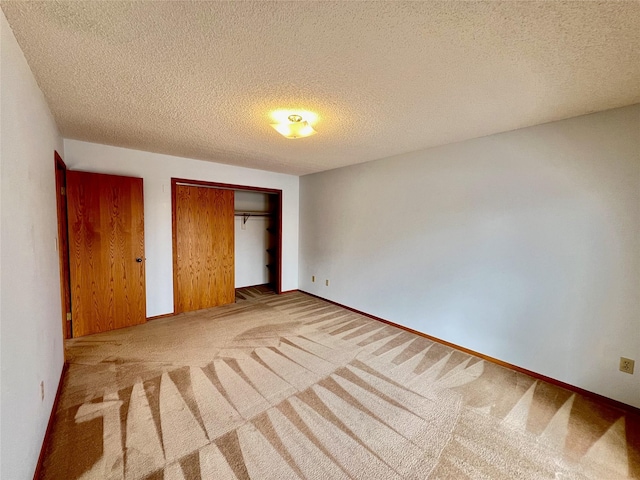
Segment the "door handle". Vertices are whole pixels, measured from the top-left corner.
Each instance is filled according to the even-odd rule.
[[[136,262],[140,263],[144,260],[142,258],[138,257],[137,259],[136,257]]]

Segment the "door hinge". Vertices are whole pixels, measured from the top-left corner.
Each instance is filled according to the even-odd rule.
[[[66,320],[69,321],[73,320],[72,319],[72,314],[69,312],[67,312],[66,316]]]
[[[61,194],[63,197],[66,193],[66,191],[65,187],[61,187]]]

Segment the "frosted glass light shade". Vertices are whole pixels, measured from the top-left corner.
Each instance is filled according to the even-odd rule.
[[[306,137],[313,135],[318,132],[316,132],[307,121],[298,121],[300,122],[285,123],[281,123],[271,124],[272,127],[282,135],[287,138],[292,139]]]

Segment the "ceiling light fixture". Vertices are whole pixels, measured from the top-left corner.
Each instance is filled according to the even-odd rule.
[[[306,137],[313,135],[317,133],[309,123],[303,119],[302,115],[294,114],[290,114],[287,118],[288,122],[276,123],[270,125],[282,135],[287,138],[292,139]]]

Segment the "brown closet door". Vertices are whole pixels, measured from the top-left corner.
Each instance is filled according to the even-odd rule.
[[[72,328],[74,337],[140,324],[146,322],[144,248],[143,183],[142,178],[135,178],[74,171],[67,171],[67,197],[72,316]]]
[[[235,302],[234,265],[234,191],[203,187],[176,185],[175,198],[175,276],[175,313],[197,310]]]

